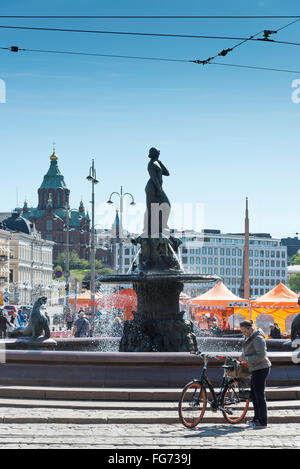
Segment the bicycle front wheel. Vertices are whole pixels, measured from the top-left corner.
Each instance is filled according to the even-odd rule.
[[[202,419],[204,415],[206,409],[207,401],[207,396],[205,387],[198,381],[191,381],[183,388],[179,402],[178,407],[179,416],[180,420],[184,426],[188,428],[192,428],[196,426]]]
[[[238,381],[231,381],[225,386],[222,397],[221,406],[222,411],[223,415],[227,422],[234,424],[239,423],[243,421],[246,415],[248,409],[249,403],[249,398],[243,396],[243,391],[240,387]]]

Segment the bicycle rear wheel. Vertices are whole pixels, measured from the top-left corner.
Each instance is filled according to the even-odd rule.
[[[221,404],[222,412],[224,417],[226,421],[232,424],[240,423],[245,417],[248,409],[249,403],[249,397],[243,397],[244,390],[240,388],[238,381],[235,380],[230,382],[225,386],[222,397]]]
[[[179,417],[183,425],[188,428],[192,428],[196,426],[202,419],[204,415],[206,409],[207,401],[207,396],[205,387],[198,381],[191,381],[183,388],[179,402],[178,407]]]

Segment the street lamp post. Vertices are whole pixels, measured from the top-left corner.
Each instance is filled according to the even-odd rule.
[[[119,235],[120,241],[119,250],[120,248],[119,257],[119,261],[118,272],[122,274],[123,266],[123,254],[122,250],[123,236],[123,206],[124,206],[123,202],[125,197],[127,196],[131,197],[131,201],[130,205],[134,207],[135,203],[134,198],[132,194],[127,192],[123,194],[123,187],[121,186],[120,194],[119,192],[113,192],[111,193],[108,201],[106,202],[109,204],[113,204],[112,200],[111,199],[113,195],[117,195],[119,198],[119,202],[120,202],[119,206],[120,220]]]
[[[87,176],[87,180],[92,183],[92,198],[91,202],[92,206],[92,217],[91,238],[90,261],[91,267],[90,290],[91,307],[92,329],[92,334],[94,330],[95,312],[95,209],[95,199],[94,186],[99,182],[96,178],[96,171],[94,165],[94,159],[92,159],[92,165],[90,168],[89,175]]]
[[[66,206],[66,222],[65,226],[66,232],[66,249],[65,270],[64,274],[65,278],[65,308],[66,314],[68,313],[70,309],[69,302],[69,293],[70,285],[69,281],[70,277],[70,254],[69,245],[70,223],[70,216],[69,211],[70,209],[68,203]]]

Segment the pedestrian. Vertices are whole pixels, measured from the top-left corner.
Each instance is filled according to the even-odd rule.
[[[111,333],[113,337],[118,337],[122,336],[123,330],[123,326],[122,321],[119,315],[117,315],[114,319],[111,330]]]
[[[3,310],[0,310],[0,338],[6,338],[7,328],[7,326],[10,326],[10,324],[6,316],[3,314]]]
[[[218,325],[218,320],[216,316],[215,316],[213,312],[210,312],[209,316],[207,317],[207,321],[208,327],[209,329],[213,327],[214,327],[214,323],[217,323]]]
[[[222,329],[219,327],[217,322],[213,322],[210,330],[213,336],[220,337],[222,334]]]
[[[270,338],[275,339],[281,339],[281,333],[280,328],[279,328],[277,323],[272,324],[271,322],[270,327]]]
[[[240,329],[245,338],[242,348],[243,351],[239,361],[246,363],[251,374],[251,394],[254,410],[254,418],[249,424],[250,427],[255,429],[266,428],[268,423],[267,412],[267,406],[265,394],[265,389],[266,381],[270,371],[271,363],[267,356],[265,336],[262,329],[256,329],[252,320],[245,320],[240,323]]]
[[[18,311],[18,320],[21,326],[25,325],[23,324],[26,323],[26,319],[20,308]]]
[[[79,318],[75,321],[73,328],[72,334],[76,337],[85,337],[87,336],[90,329],[90,324],[84,312],[82,312],[79,314]]]
[[[10,324],[11,324],[13,328],[17,328],[22,326],[22,322],[20,318],[19,317],[18,313],[14,312],[10,320]]]
[[[69,311],[67,314],[66,318],[67,330],[72,330],[73,318],[73,316],[71,312]]]

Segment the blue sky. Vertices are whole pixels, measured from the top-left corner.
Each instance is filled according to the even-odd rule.
[[[54,140],[59,158],[59,166],[71,191],[71,207],[78,206],[80,199],[90,208],[90,185],[85,179],[94,156],[99,182],[96,188],[97,205],[104,204],[111,192],[119,190],[120,186],[133,194],[138,202],[144,202],[144,188],[147,181],[147,152],[153,145],[161,149],[161,158],[172,175],[163,182],[171,203],[203,204],[205,228],[218,228],[225,232],[242,232],[243,226],[245,196],[249,198],[251,232],[269,232],[275,237],[292,236],[299,231],[299,178],[298,174],[300,106],[292,101],[292,81],[300,78],[300,74],[275,73],[210,65],[206,66],[191,64],[29,53],[12,53],[0,50],[1,61],[0,78],[6,83],[6,103],[0,104],[0,146],[2,166],[0,211],[8,211],[16,205],[17,193],[19,205],[26,199],[30,205],[37,206],[37,189],[48,168]],[[173,0],[153,1],[116,0],[112,2],[91,0],[53,1],[42,6],[37,0],[13,1],[0,9],[3,15],[300,15],[298,2],[271,0],[249,2],[217,1],[206,2]],[[23,48],[65,50],[124,55],[136,55],[185,59],[204,59],[239,42],[232,40],[140,37],[12,30],[2,29],[0,47],[15,45]],[[182,34],[221,35],[247,37],[264,29],[276,29],[288,23],[287,19],[225,20],[142,20],[0,19],[0,25],[34,26]],[[300,70],[300,47],[250,42],[236,49],[218,62]],[[275,39],[300,42],[300,21],[277,34]],[[97,223],[105,224],[98,208]]]

